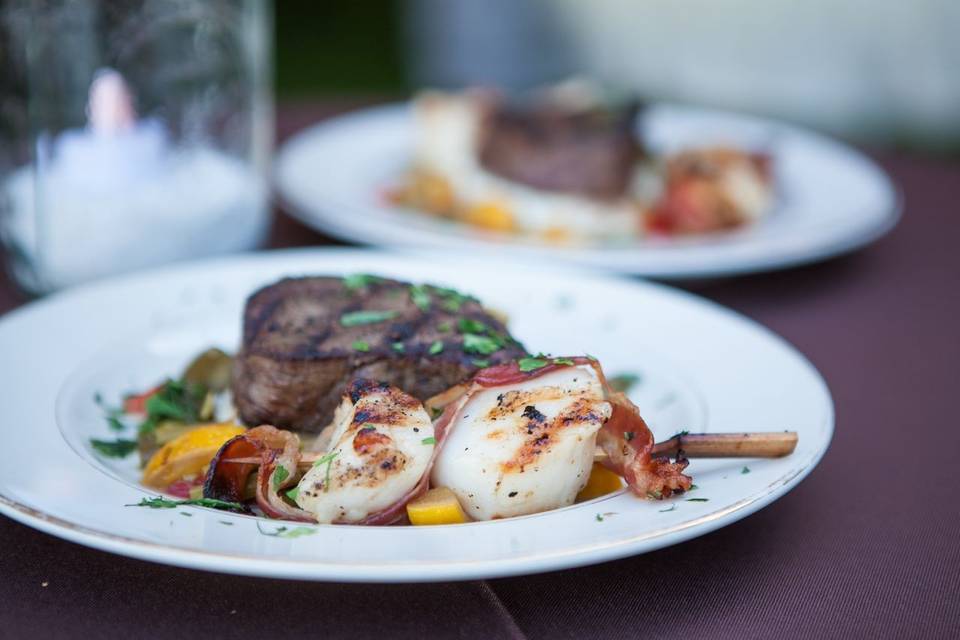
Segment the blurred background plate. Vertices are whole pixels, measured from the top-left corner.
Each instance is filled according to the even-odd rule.
[[[483,231],[389,204],[384,191],[396,184],[412,160],[413,134],[409,105],[397,104],[358,111],[317,125],[292,138],[280,151],[274,177],[280,194],[294,215],[314,229],[354,242],[391,247],[441,248],[490,253],[526,261],[558,260],[610,271],[661,278],[710,277],[769,270],[816,261],[858,249],[892,229],[900,212],[899,196],[887,176],[873,163],[857,151],[818,134],[772,120],[708,109],[660,104],[647,108],[639,124],[643,138],[654,150],[669,150],[704,141],[768,149],[774,156],[777,204],[771,215],[751,228],[694,238],[652,238],[589,246],[557,246],[529,244],[518,238]]]

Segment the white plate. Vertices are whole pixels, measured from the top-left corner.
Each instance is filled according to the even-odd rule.
[[[643,136],[653,149],[664,150],[697,144],[722,143],[769,150],[774,156],[779,205],[767,219],[749,228],[697,238],[625,240],[624,244],[576,248],[533,245],[410,210],[401,210],[384,203],[384,188],[397,182],[410,163],[413,143],[409,106],[393,105],[364,110],[324,122],[293,137],[279,152],[275,176],[279,192],[293,214],[312,228],[353,242],[390,247],[418,247],[486,251],[524,261],[559,260],[610,271],[663,278],[708,277],[767,270],[820,260],[859,248],[875,240],[893,227],[899,215],[899,198],[888,178],[874,163],[852,149],[817,134],[774,121],[703,109],[663,105],[651,107],[641,121]]]
[[[30,305],[0,318],[0,386],[4,391],[2,438],[8,463],[0,466],[0,512],[41,530],[89,546],[147,560],[224,572],[291,578],[348,581],[412,581],[464,579],[530,573],[601,562],[675,544],[736,521],[785,494],[810,472],[827,448],[832,433],[833,409],[829,392],[815,369],[784,341],[749,320],[696,297],[658,285],[568,273],[546,272],[439,256],[414,258],[356,250],[308,250],[240,257],[169,268],[70,291]],[[143,388],[179,370],[192,355],[211,344],[236,346],[244,298],[255,288],[285,275],[371,273],[455,286],[510,314],[512,331],[531,349],[562,354],[590,353],[600,359],[609,374],[636,372],[642,381],[631,393],[660,440],[678,431],[797,430],[800,444],[794,455],[778,460],[694,460],[689,468],[699,488],[689,497],[709,498],[707,502],[652,502],[621,493],[552,512],[515,519],[441,527],[397,527],[313,526],[297,538],[270,537],[277,523],[195,507],[159,510],[123,506],[151,494],[136,485],[136,465],[99,458],[89,447],[89,437],[112,437],[93,398],[98,391],[110,402],[126,391]]]

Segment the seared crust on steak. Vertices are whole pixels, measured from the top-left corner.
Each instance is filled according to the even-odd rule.
[[[251,425],[263,424],[308,431],[318,431],[328,424],[350,380],[360,377],[387,383],[423,400],[469,378],[481,365],[501,363],[524,356],[524,348],[509,336],[504,325],[482,308],[478,301],[448,289],[412,286],[404,282],[368,277],[346,279],[327,277],[288,278],[258,290],[248,299],[244,313],[242,346],[235,360],[232,385],[235,404],[244,423]],[[478,341],[482,347],[493,343],[497,350],[490,354],[476,353]],[[469,340],[471,353],[464,350],[465,337]],[[379,312],[358,317],[356,312]]]

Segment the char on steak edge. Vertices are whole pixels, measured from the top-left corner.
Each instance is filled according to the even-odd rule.
[[[317,432],[329,423],[348,382],[359,377],[385,382],[424,400],[469,378],[477,369],[523,357],[525,349],[509,335],[503,323],[485,311],[477,300],[449,289],[407,283],[370,276],[287,278],[256,291],[247,301],[244,313],[242,344],[234,363],[232,390],[241,420],[248,425],[270,424],[280,428]]]

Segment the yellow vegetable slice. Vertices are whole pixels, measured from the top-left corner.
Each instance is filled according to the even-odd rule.
[[[516,227],[514,218],[510,211],[504,205],[492,202],[476,204],[469,208],[465,213],[465,221],[470,224],[482,228],[497,231],[512,231]]]
[[[446,487],[438,487],[429,490],[423,495],[407,504],[407,514],[411,523],[418,526],[427,525],[457,524],[467,522],[467,517],[454,493]]]
[[[594,463],[587,483],[577,496],[576,501],[581,502],[593,499],[617,491],[622,488],[624,484],[622,478],[599,463]]]
[[[148,486],[165,490],[170,484],[190,476],[195,476],[203,471],[223,444],[230,439],[245,432],[245,428],[232,424],[210,424],[196,427],[174,439],[163,446],[151,457],[143,472],[143,483]]]

